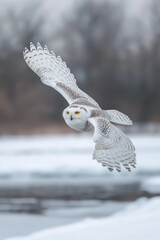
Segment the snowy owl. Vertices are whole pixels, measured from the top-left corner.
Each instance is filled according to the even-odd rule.
[[[76,83],[76,79],[60,56],[56,56],[52,50],[50,53],[46,45],[43,49],[38,42],[36,47],[30,42],[30,52],[26,47],[23,53],[25,60],[27,64],[40,78],[43,83],[54,88],[56,90],[66,99],[69,105],[63,112],[63,117],[66,123],[69,127],[74,129],[78,131],[94,131],[93,141],[95,142],[95,147],[93,155],[93,159],[95,159],[104,166],[109,168],[107,169],[112,172],[115,168],[119,172],[121,172],[121,164],[129,171],[131,171],[130,166],[136,168],[136,161],[135,148],[130,140],[122,131],[112,124],[113,123],[125,125],[132,125],[132,121],[124,114],[118,111],[114,110],[102,110],[97,102],[79,88]]]

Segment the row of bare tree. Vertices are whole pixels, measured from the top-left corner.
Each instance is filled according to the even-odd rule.
[[[73,8],[71,13],[66,14],[62,19],[62,24],[57,28],[53,28],[53,21],[49,22],[47,13],[43,13],[44,1],[40,0],[33,1],[29,1],[17,12],[9,6],[7,16],[0,16],[1,22],[0,34],[3,36],[0,40],[0,117],[0,122],[7,123],[14,122],[33,123],[33,121],[39,123],[46,121],[57,121],[61,119],[61,113],[63,109],[67,104],[59,94],[46,86],[44,86],[38,81],[38,77],[30,71],[23,61],[22,52],[24,46],[28,46],[29,41],[45,43],[63,57],[66,61],[78,80],[79,86],[97,100],[103,109],[117,109],[128,114],[134,121],[156,121],[160,120],[160,95],[159,93],[160,87],[160,6],[157,0],[152,0],[149,9],[150,13],[148,21],[149,30],[148,35],[137,25],[131,36],[126,34],[126,18],[123,4],[113,3],[109,1],[82,1]],[[51,9],[50,14],[54,14],[54,10]]]

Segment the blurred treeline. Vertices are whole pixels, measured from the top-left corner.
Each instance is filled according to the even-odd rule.
[[[55,1],[45,1],[41,0],[29,1],[8,1],[0,0],[1,5],[0,16],[0,123],[7,124],[13,123],[18,124],[28,124],[45,122],[62,121],[61,112],[68,105],[65,101],[57,92],[50,88],[41,84],[38,78],[27,66],[24,62],[22,55],[22,51],[25,46],[29,47],[29,42],[38,42],[48,45],[49,49],[53,50],[65,60],[78,80],[78,85],[85,91],[95,98],[103,109],[117,109],[127,114],[135,121],[139,122],[156,121],[160,120],[160,12],[160,5],[158,0],[151,0],[144,13],[140,18],[136,18],[129,22],[127,15],[127,9],[123,1],[81,1],[73,3],[72,7],[66,8],[66,4],[60,8],[65,8],[60,18],[54,16],[58,14],[54,7]]]

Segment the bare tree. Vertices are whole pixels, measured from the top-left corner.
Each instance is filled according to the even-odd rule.
[[[43,112],[43,107],[40,108],[35,111],[34,100],[43,106],[41,98],[41,88],[34,82],[35,76],[30,73],[26,67],[23,60],[22,53],[22,49],[31,41],[33,41],[37,38],[39,38],[39,33],[44,19],[39,13],[41,5],[41,0],[37,0],[31,3],[30,1],[22,7],[22,9],[18,12],[15,11],[15,9],[9,8],[7,12],[7,18],[2,18],[2,23],[6,25],[8,30],[7,32],[4,32],[2,40],[0,42],[1,55],[0,62],[0,84],[1,86],[0,91],[4,99],[0,99],[2,103],[0,107],[0,119],[6,119],[10,116],[10,119],[19,119],[21,118],[26,119],[26,117],[32,114],[35,115],[40,115],[39,111]],[[1,31],[6,31],[5,29],[1,29]],[[30,99],[29,101],[28,95],[30,95]]]
[[[142,78],[141,85],[141,93],[143,97],[142,99],[141,120],[143,121],[156,120],[160,119],[159,113],[158,113],[157,109],[159,109],[160,105],[160,96],[159,92],[160,86],[160,26],[160,8],[159,1],[157,0],[153,0],[151,1],[150,10],[150,24],[151,28],[150,28],[152,39],[149,48],[145,48],[141,46],[141,48],[139,52],[139,59],[141,59],[141,74]]]
[[[104,2],[82,1],[75,9],[74,14],[71,19],[66,19],[66,23],[62,32],[65,43],[66,55],[70,57],[70,66],[81,81],[81,86],[89,93],[98,100],[102,107],[117,107],[117,102],[114,97],[117,93],[118,89],[116,88],[118,80],[117,71],[120,64],[120,53],[121,37],[123,33],[122,26],[123,28],[123,6],[109,2],[110,1]]]

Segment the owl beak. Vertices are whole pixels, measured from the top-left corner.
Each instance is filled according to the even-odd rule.
[[[71,114],[71,118],[70,118],[72,122],[73,118]]]

